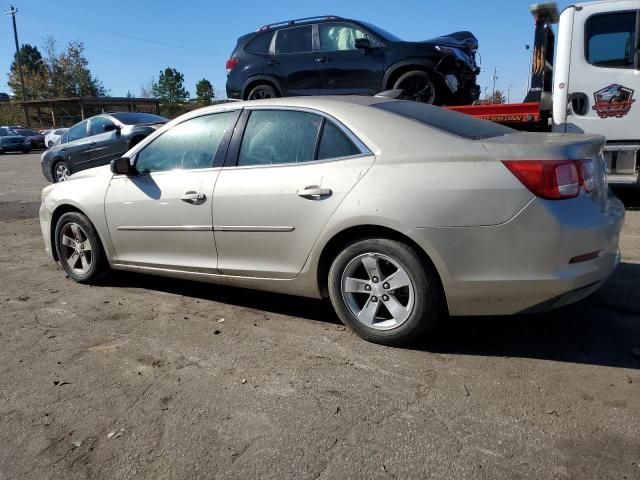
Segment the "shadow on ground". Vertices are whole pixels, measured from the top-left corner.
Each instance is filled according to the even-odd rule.
[[[598,292],[580,303],[544,314],[491,317],[451,317],[442,321],[426,340],[412,348],[436,353],[484,356],[529,358],[636,369],[640,368],[640,358],[632,352],[640,346],[640,264],[622,264],[609,282]],[[105,280],[105,286],[134,287],[159,291],[311,320],[336,324],[340,322],[327,301],[323,301],[189,281],[180,281],[139,274],[114,273]],[[638,292],[637,301],[630,298],[636,288]],[[635,286],[629,282],[635,280]]]

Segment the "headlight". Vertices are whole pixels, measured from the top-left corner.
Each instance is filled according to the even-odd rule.
[[[453,47],[439,46],[439,45],[435,48],[442,53],[452,56],[468,64],[471,64],[471,58],[465,53],[461,50],[457,48]]]

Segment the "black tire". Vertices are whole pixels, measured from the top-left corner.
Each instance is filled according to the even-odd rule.
[[[393,346],[404,345],[418,340],[443,316],[446,309],[440,281],[436,271],[432,266],[425,263],[411,246],[398,241],[380,238],[368,238],[351,243],[336,256],[329,270],[328,287],[332,304],[342,322],[362,338],[375,343]],[[365,281],[369,283],[369,292],[349,294],[343,286],[348,277],[347,272],[352,271],[353,265],[357,265],[365,257],[378,258],[380,278],[372,277],[369,271],[362,270]],[[366,306],[370,306],[376,295],[378,306],[374,314],[374,320],[370,326],[359,320],[354,311],[354,302],[360,297],[363,305],[361,314]],[[384,278],[390,279],[397,265],[403,270],[410,286],[397,289],[390,288],[388,283],[384,282]],[[406,299],[406,319],[394,326],[395,318],[388,306],[392,307],[404,302],[402,298]],[[411,300],[410,288],[413,292],[413,302]],[[358,266],[354,272],[365,266]],[[387,260],[395,261],[396,266]],[[389,315],[392,320],[385,320]],[[409,311],[409,304],[413,305]]]
[[[427,104],[440,105],[443,99],[443,94],[442,90],[427,71],[413,70],[401,75],[394,84],[393,89],[402,89],[403,93],[400,99],[416,101]]]
[[[275,98],[280,97],[275,89],[275,88],[270,85],[266,84],[260,84],[252,88],[247,97],[247,100],[258,100],[262,99]]]
[[[30,148],[26,148],[21,150],[23,154],[28,154],[33,150]]]
[[[88,218],[83,214],[76,212],[69,212],[62,215],[55,226],[55,246],[59,261],[67,274],[75,281],[81,283],[93,283],[101,277],[108,269],[108,263],[98,234]],[[68,237],[75,241],[77,247],[70,246],[68,240],[62,238]],[[89,265],[86,271],[79,271],[85,267],[85,260]],[[74,226],[78,227],[76,236]],[[87,241],[90,248],[86,247]],[[81,248],[81,242],[85,247]]]
[[[52,168],[52,176],[54,183],[58,183],[65,180],[69,177],[67,176],[72,174],[71,168],[67,162],[60,160],[55,162]],[[66,176],[60,177],[62,168],[68,172]]]

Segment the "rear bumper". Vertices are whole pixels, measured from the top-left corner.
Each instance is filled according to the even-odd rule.
[[[583,196],[572,200],[556,202],[535,199],[518,215],[504,224],[483,227],[433,228],[417,228],[408,233],[432,258],[441,277],[451,315],[499,315],[551,309],[577,301],[592,293],[610,276],[619,262],[618,241],[624,217],[624,207],[617,198],[611,196],[603,213],[589,197]],[[570,264],[571,258],[598,251],[596,259]]]

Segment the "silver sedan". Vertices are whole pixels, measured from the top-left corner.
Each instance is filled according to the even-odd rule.
[[[619,259],[617,243],[625,211],[619,201],[607,193],[602,154],[604,139],[596,136],[519,133],[508,128],[424,104],[373,97],[305,97],[225,104],[193,111],[170,122],[108,166],[85,170],[43,190],[40,218],[46,251],[78,282],[92,282],[109,268],[183,278],[318,298],[329,297],[341,320],[366,340],[395,346],[421,337],[439,318],[450,315],[483,315],[545,310],[579,300],[596,290],[613,271]]]

